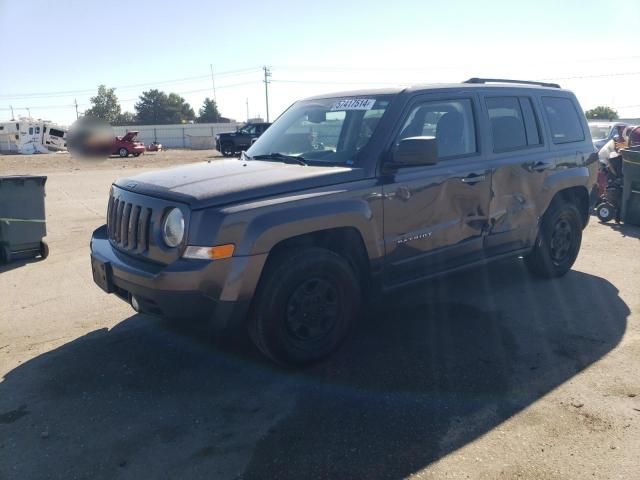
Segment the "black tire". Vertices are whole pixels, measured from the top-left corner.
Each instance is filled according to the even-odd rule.
[[[142,154],[140,153],[134,153],[133,155],[134,157],[138,157]]]
[[[234,146],[232,143],[223,143],[221,147],[221,154],[226,157],[231,157],[235,155],[235,151]]]
[[[118,152],[120,157],[125,158],[129,156],[129,153],[127,149],[123,147],[124,148],[120,148]]]
[[[350,332],[359,312],[361,301],[360,286],[356,275],[347,260],[335,253],[321,248],[302,248],[271,259],[266,267],[259,285],[249,319],[249,334],[260,351],[275,362],[284,365],[303,365],[320,360],[336,350]]]
[[[613,219],[615,215],[616,209],[612,205],[607,202],[604,202],[597,205],[596,210],[596,214],[598,218],[601,222],[605,223]]]
[[[49,248],[47,243],[43,241],[41,241],[40,244],[40,256],[42,260],[46,259],[48,257],[49,253]]]
[[[578,255],[581,243],[583,227],[580,214],[575,205],[559,201],[554,201],[543,217],[534,248],[530,254],[525,257],[526,265],[532,273],[545,278],[553,278],[562,276],[570,270]]]
[[[11,251],[9,247],[7,246],[0,246],[0,264],[7,264],[11,262],[12,258]]]

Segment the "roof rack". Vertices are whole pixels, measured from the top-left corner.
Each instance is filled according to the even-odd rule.
[[[498,83],[516,84],[535,85],[544,87],[555,88],[561,88],[559,84],[534,81],[530,81],[507,79],[503,79],[481,78],[474,77],[467,80],[462,83],[475,84]]]

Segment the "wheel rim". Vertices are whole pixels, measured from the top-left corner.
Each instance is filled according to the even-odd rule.
[[[600,216],[604,218],[610,217],[609,216],[610,213],[608,208],[606,207],[601,207],[600,212]]]
[[[120,156],[122,156],[123,157],[128,155],[128,153],[125,149],[121,149],[120,152]]]
[[[321,278],[311,278],[299,285],[290,297],[286,307],[286,322],[287,330],[294,339],[305,342],[319,340],[328,335],[337,323],[339,315],[338,291],[332,284]]]
[[[574,241],[574,233],[570,222],[565,218],[563,217],[558,220],[554,226],[551,239],[551,256],[556,263],[561,263],[569,257]]]

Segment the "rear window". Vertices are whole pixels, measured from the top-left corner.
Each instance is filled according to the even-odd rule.
[[[573,103],[570,99],[562,97],[543,97],[542,100],[550,126],[553,143],[559,144],[583,141],[585,137],[582,128],[580,118]]]
[[[494,152],[503,152],[526,148],[541,144],[537,122],[531,101],[528,97],[493,97],[485,99],[491,126]]]

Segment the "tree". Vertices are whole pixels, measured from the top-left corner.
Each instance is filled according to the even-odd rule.
[[[195,119],[195,114],[192,107],[178,94],[172,93],[168,95],[163,92],[156,89],[143,92],[135,106],[137,122],[141,124],[168,124],[183,123]]]
[[[610,107],[606,106],[597,106],[596,108],[586,111],[585,114],[588,119],[592,119],[605,120],[611,121],[619,119],[618,112],[614,109]]]
[[[92,97],[90,100],[93,106],[85,112],[85,116],[101,119],[111,123],[116,122],[121,113],[121,108],[116,95],[115,94],[115,88],[108,88],[104,85],[100,85],[96,96]]]
[[[216,102],[208,97],[204,100],[203,105],[199,110],[199,115],[197,119],[197,123],[208,123],[219,122],[221,117]]]
[[[185,123],[189,121],[193,121],[195,118],[195,113],[190,104],[186,102],[184,98],[179,95],[171,92],[168,97],[168,101],[171,112],[172,123]]]
[[[134,113],[126,111],[126,112],[121,113],[118,117],[112,124],[115,125],[134,125],[136,122],[136,117]]]

